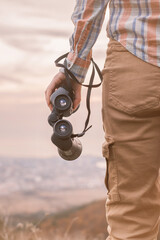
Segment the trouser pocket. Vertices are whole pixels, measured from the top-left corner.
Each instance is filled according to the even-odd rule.
[[[115,153],[115,149],[114,142],[113,138],[110,136],[108,136],[102,146],[102,154],[106,161],[106,172],[104,181],[108,192],[107,193],[107,202],[108,204],[116,201],[120,201],[120,196],[118,190],[118,170],[117,161]]]
[[[115,43],[108,47],[107,52],[107,56],[102,73],[104,77],[107,72],[108,82],[108,90],[109,94],[108,98],[109,104],[113,107],[126,113],[130,115],[142,117],[146,115],[151,116],[153,113],[160,112],[160,69],[156,66],[150,64],[146,62],[135,56],[126,49],[119,43]]]

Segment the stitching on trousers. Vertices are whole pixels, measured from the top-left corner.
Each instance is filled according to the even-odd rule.
[[[113,202],[120,201],[120,197],[118,189],[118,176],[117,165],[115,157],[115,155],[113,155],[113,151],[111,151],[111,147],[114,147],[112,146],[111,146],[115,141],[112,136],[108,135],[106,136],[106,140],[103,144],[103,155],[106,159],[107,163],[107,169],[105,179],[105,184],[108,190],[107,197],[108,195],[108,202],[112,203]],[[110,178],[113,184],[112,188],[110,190],[110,186],[109,182]]]
[[[134,115],[134,113],[142,111],[146,109],[146,110],[151,107],[155,107],[155,108],[160,105],[160,99],[158,95],[155,95],[155,97],[154,101],[152,100],[153,101],[147,104],[142,104],[137,106],[133,106],[132,109],[128,107],[123,105],[113,94],[114,90],[115,91],[113,83],[113,72],[112,68],[109,68],[109,98],[113,103],[114,105],[118,106],[123,110],[131,114],[133,113]],[[108,66],[113,66],[114,61],[113,56],[114,50],[113,52],[114,46],[111,46],[112,56],[110,61],[110,65]]]
[[[159,105],[160,101],[158,95],[157,98],[155,100],[150,103],[149,103],[145,105],[141,105],[133,107],[132,108],[132,109],[129,108],[125,106],[117,100],[118,99],[114,96],[112,95],[114,94],[110,93],[110,99],[115,105],[119,106],[124,110],[128,111],[130,113],[134,113],[138,111],[142,111],[151,107],[155,107],[153,106],[157,107]]]

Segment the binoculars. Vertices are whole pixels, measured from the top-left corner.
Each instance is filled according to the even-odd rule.
[[[91,57],[92,65],[93,63],[92,73],[90,78],[89,85],[80,83],[71,71],[67,69],[66,58],[63,64],[59,63],[60,60],[67,57],[68,53],[66,53],[55,60],[56,67],[63,67],[65,71],[66,79],[66,84],[60,87],[51,95],[50,100],[53,106],[53,110],[48,118],[48,122],[53,128],[53,133],[51,137],[51,141],[57,146],[59,155],[66,160],[74,160],[80,156],[82,151],[82,145],[78,137],[82,137],[92,126],[88,127],[90,116],[91,111],[90,108],[90,104],[91,88],[95,88],[100,86],[102,82],[102,75],[100,70],[97,65]],[[76,111],[78,110],[79,106],[73,111],[73,100],[74,96],[71,85],[70,78],[75,81],[80,85],[88,88],[86,99],[86,105],[88,113],[85,123],[84,130],[79,134],[74,134],[72,126],[69,121],[63,119],[63,117],[68,117]],[[100,78],[101,82],[93,85],[93,82],[95,74],[95,68]]]
[[[48,122],[53,128],[53,133],[51,137],[51,141],[57,146],[59,155],[64,159],[67,160],[74,160],[78,158],[81,154],[82,150],[82,145],[80,141],[77,137],[74,136],[73,132],[73,128],[70,122],[61,118],[66,117],[68,117],[75,112],[78,108],[74,111],[73,110],[73,93],[71,93],[66,89],[64,87],[60,87],[51,95],[50,100],[53,106],[53,110],[49,116],[48,118]]]

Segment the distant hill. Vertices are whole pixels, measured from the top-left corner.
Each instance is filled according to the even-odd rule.
[[[105,199],[102,200],[96,201],[66,211],[62,211],[58,214],[54,214],[46,215],[46,217],[40,220],[40,216],[37,214],[36,216],[32,216],[32,218],[26,218],[26,216],[19,216],[19,220],[17,223],[17,216],[12,216],[11,220],[7,216],[3,219],[1,216],[0,221],[0,233],[5,233],[5,239],[0,236],[0,240],[6,239],[19,240],[21,239],[26,240],[35,240],[39,239],[52,240],[94,240],[92,239],[99,240],[105,240],[107,235],[107,224],[105,218]],[[8,220],[10,220],[10,224],[9,224]]]
[[[83,156],[76,160],[77,161],[68,162],[60,158],[38,159],[19,159],[17,158],[13,159],[0,157],[0,194],[1,198],[0,205],[1,209],[6,209],[9,213],[13,214],[10,218],[14,220],[14,227],[20,220],[25,226],[24,221],[35,222],[37,225],[37,219],[43,218],[38,225],[45,237],[43,239],[48,240],[59,240],[63,239],[72,240],[91,240],[95,239],[100,240],[105,240],[107,236],[107,224],[105,216],[105,199],[92,202],[96,195],[101,199],[102,194],[104,197],[106,190],[104,186],[105,162],[103,158],[91,156]],[[65,234],[79,236],[80,237],[64,238]],[[57,232],[57,236],[62,235],[62,238],[53,238],[52,236]],[[24,236],[23,240],[31,239],[35,240],[38,238],[25,238],[25,231],[24,231]],[[15,240],[19,239],[15,230]],[[4,223],[0,221],[0,230]],[[49,214],[44,217],[45,212],[49,211]],[[55,214],[56,210],[60,210],[59,213]],[[82,205],[85,201],[90,203]],[[86,238],[81,238],[82,233]],[[160,240],[160,234],[159,236],[157,240]],[[76,201],[77,206],[74,205]],[[70,210],[63,210],[67,208]],[[21,234],[20,230],[18,234]],[[46,237],[50,235],[51,237]]]
[[[60,235],[64,236],[65,234],[66,233],[72,236],[73,235],[79,234],[83,233],[85,236],[87,240],[89,238],[94,239],[92,238],[97,239],[96,236],[100,239],[105,240],[107,236],[107,225],[105,217],[105,199],[103,200],[97,201],[84,205],[80,207],[71,209],[72,210],[65,211],[60,214],[48,216],[42,223],[41,221],[40,227],[43,231],[50,232],[55,231]]]
[[[61,190],[76,189],[92,189],[101,187],[105,188],[104,184],[105,170],[106,164],[104,158],[93,156],[86,156],[82,155],[77,159],[73,161],[67,161],[59,157],[47,158],[48,159],[32,158],[14,158],[0,157],[0,196],[7,195],[16,192],[21,192],[48,191],[53,192]]]
[[[104,200],[96,201],[93,202],[71,210],[62,212],[62,213],[55,216],[50,216],[44,221],[40,224],[40,228],[47,232],[52,231],[57,231],[57,234],[64,236],[66,232],[69,236],[75,236],[79,234],[83,233],[87,240],[88,239],[96,239],[105,240],[108,235],[107,232],[107,224],[105,216],[105,207],[104,209],[105,202],[105,198]],[[160,233],[159,231],[159,235],[157,240],[160,240]]]
[[[61,213],[57,214],[51,214],[47,216],[38,222],[39,216],[24,221],[18,223],[16,227],[11,230],[5,227],[6,223],[5,220],[3,224],[0,220],[0,232],[5,230],[5,234],[10,237],[14,240],[20,239],[27,240],[35,240],[39,239],[52,240],[95,240],[106,240],[107,235],[107,224],[105,214],[105,199],[100,200],[92,202],[88,204],[83,205],[79,207],[70,209],[66,211],[62,211]],[[160,233],[159,235],[157,240],[160,240]],[[9,237],[4,239],[10,239]]]

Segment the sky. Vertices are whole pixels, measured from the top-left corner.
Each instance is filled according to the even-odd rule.
[[[45,158],[54,156],[58,156],[57,149],[52,143],[50,139],[53,131],[47,121],[50,111],[45,101],[45,90],[54,76],[59,70],[54,63],[56,58],[69,51],[69,40],[74,28],[71,17],[76,0],[71,0],[67,1],[63,0],[38,0],[16,0],[12,1],[8,0],[1,0],[0,17],[0,112],[0,156],[11,157],[28,157]],[[83,154],[101,156],[101,146],[104,140],[104,136],[101,115],[101,87],[92,90],[91,99],[91,118],[90,123],[93,127],[80,139],[83,146]],[[105,20],[100,34],[93,48],[93,58],[101,70],[103,68],[108,41],[106,34],[106,26],[108,18],[108,8],[107,10]],[[85,103],[86,97],[86,89],[82,87],[82,99],[80,109],[68,119],[72,123],[75,134],[83,130],[87,114]],[[91,68],[90,68],[87,75],[85,84],[90,76]],[[95,83],[99,82],[98,76],[96,75]]]

